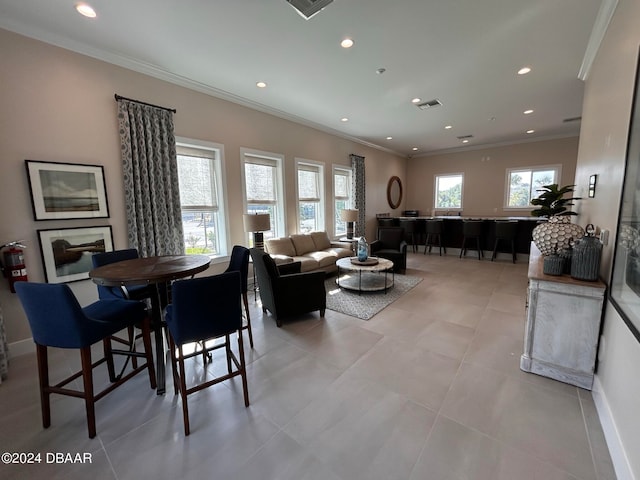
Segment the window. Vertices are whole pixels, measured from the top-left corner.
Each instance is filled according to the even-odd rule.
[[[177,142],[177,158],[181,206],[186,254],[208,254],[214,256],[221,256],[226,255],[226,225],[223,201],[221,145],[184,139]]]
[[[297,170],[298,214],[298,229],[299,233],[307,233],[313,231],[320,231],[325,230],[324,219],[324,169],[323,165],[318,163],[300,160],[296,160]]]
[[[463,174],[448,174],[446,175],[437,175],[435,178],[435,199],[434,204],[436,209],[445,209],[449,210],[462,209],[462,198]]]
[[[506,191],[505,208],[531,208],[530,201],[538,196],[537,190],[543,186],[556,183],[560,176],[560,166],[558,165],[531,168],[507,169],[506,180],[507,187]]]
[[[244,165],[244,188],[247,213],[270,213],[271,230],[263,232],[265,238],[281,237],[285,235],[284,221],[285,217],[284,204],[282,163],[285,158],[281,155],[251,150],[242,148],[241,153]]]
[[[346,235],[346,222],[341,220],[341,210],[352,208],[352,173],[351,169],[338,167],[334,167],[333,171],[334,203],[334,232],[336,236]]]

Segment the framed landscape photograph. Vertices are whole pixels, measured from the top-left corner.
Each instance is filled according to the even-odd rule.
[[[113,251],[113,242],[111,226],[100,226],[96,227],[70,228],[45,230],[38,230],[38,234],[45,274],[46,283],[63,283],[89,279],[88,272],[93,268],[91,257],[94,253]]]
[[[35,220],[106,218],[109,216],[103,166],[25,160],[31,195],[33,211]]]

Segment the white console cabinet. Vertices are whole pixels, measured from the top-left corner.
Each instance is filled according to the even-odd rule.
[[[528,277],[529,281],[527,300],[527,319],[524,344],[524,352],[521,357],[520,366],[523,371],[538,374],[587,389],[592,388],[604,298],[606,287],[601,281],[589,282],[572,279],[569,275],[555,276],[543,274],[543,257],[533,243],[531,248]]]

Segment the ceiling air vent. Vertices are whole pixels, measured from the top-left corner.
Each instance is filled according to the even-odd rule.
[[[473,138],[473,135],[465,135],[461,136],[457,136],[457,138],[461,140]]]
[[[321,10],[328,5],[334,1],[332,0],[287,0],[288,3],[296,9],[296,10],[303,18],[308,19],[310,18]]]
[[[581,117],[579,116],[577,117],[573,117],[564,119],[563,122],[564,123],[569,123],[574,122],[581,121]]]
[[[441,106],[442,104],[438,99],[434,99],[429,101],[417,104],[415,105],[420,109],[424,110],[435,107]]]

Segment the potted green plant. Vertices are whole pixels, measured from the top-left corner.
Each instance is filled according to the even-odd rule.
[[[532,199],[530,203],[535,206],[540,207],[531,211],[531,215],[537,217],[544,217],[549,218],[553,216],[569,216],[578,214],[566,208],[574,205],[573,200],[581,200],[581,197],[575,197],[565,198],[564,195],[568,193],[572,193],[575,185],[567,185],[559,188],[557,183],[556,184],[546,185],[535,191],[542,192],[537,198]]]
[[[578,225],[571,223],[570,216],[578,215],[567,208],[573,205],[575,200],[580,200],[582,197],[565,197],[565,195],[574,192],[574,185],[567,185],[559,188],[557,184],[544,185],[538,192],[542,192],[538,197],[531,200],[531,204],[538,207],[530,212],[532,216],[548,218],[547,222],[542,223],[534,228],[532,235],[533,242],[544,256],[551,255],[569,249],[573,240],[578,240],[584,236],[584,229]]]

